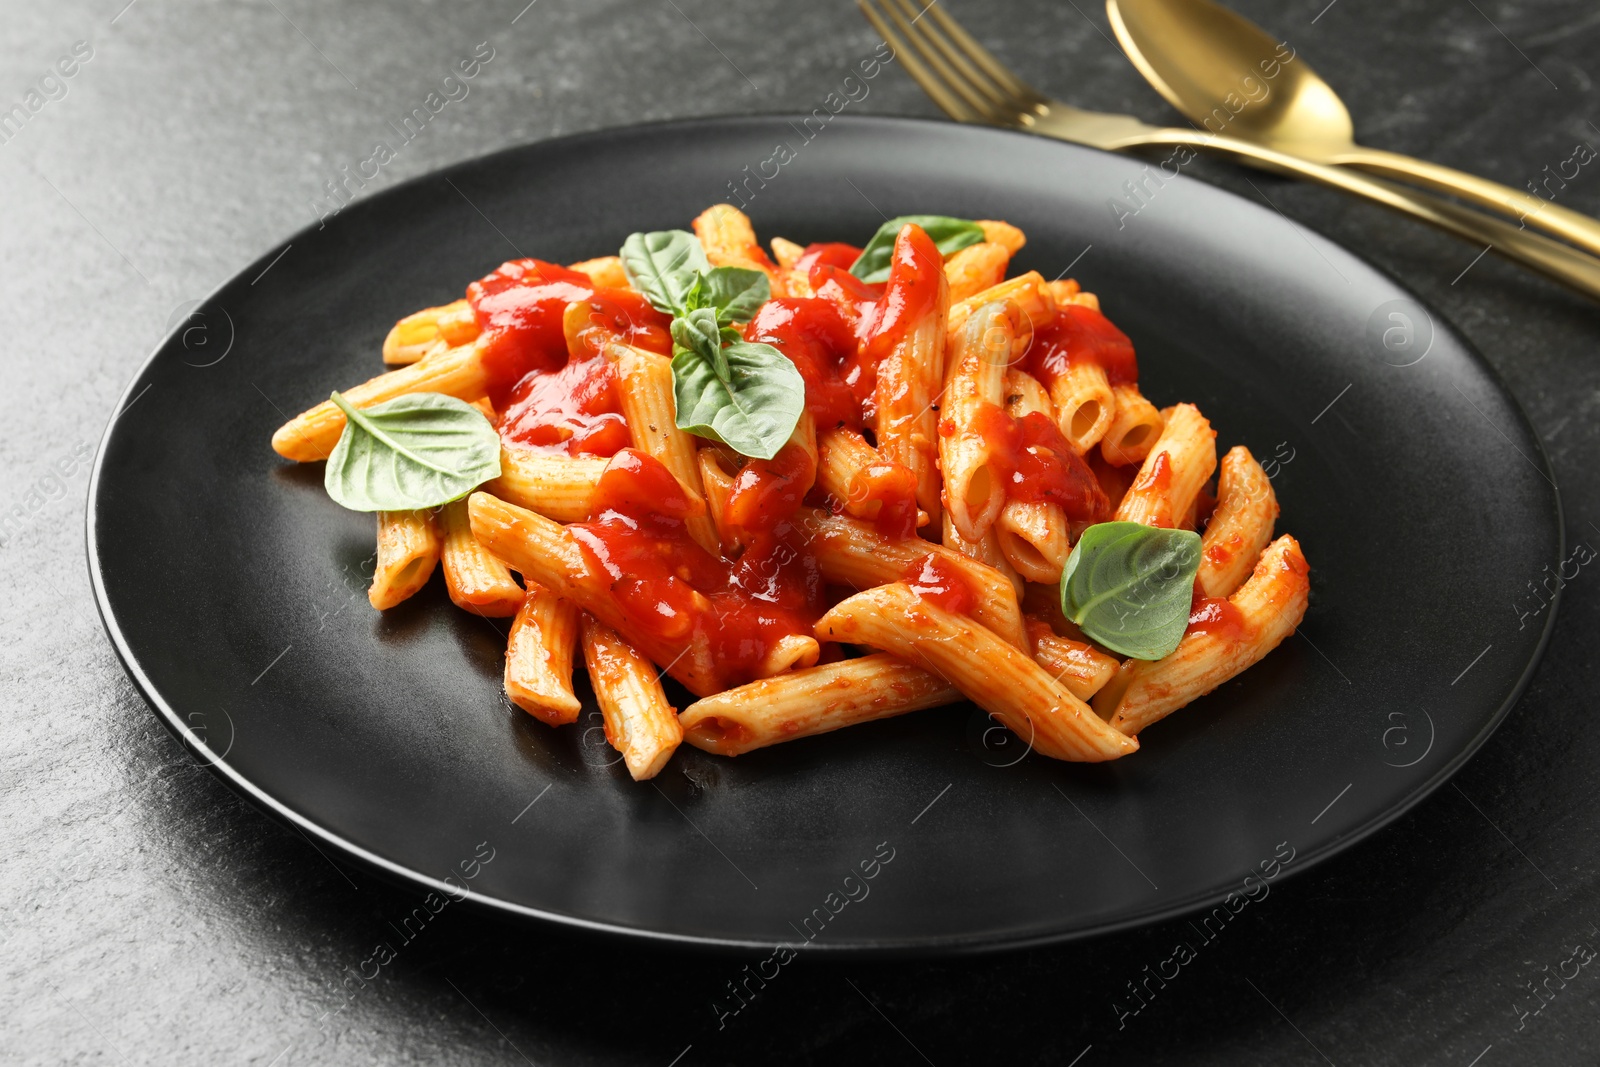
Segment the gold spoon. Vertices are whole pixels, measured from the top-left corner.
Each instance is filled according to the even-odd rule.
[[[1236,13],[1206,0],[1105,0],[1110,23],[1126,54],[1145,78],[1177,110],[1212,133],[1241,138],[1319,163],[1353,166],[1462,198],[1567,240],[1592,253],[1600,254],[1600,221],[1492,181],[1415,158],[1356,144],[1350,114],[1339,97],[1293,50]]]

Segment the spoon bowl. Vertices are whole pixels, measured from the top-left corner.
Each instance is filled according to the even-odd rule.
[[[1176,109],[1212,135],[1240,138],[1321,164],[1355,167],[1459,197],[1574,243],[1590,253],[1600,254],[1600,222],[1537,196],[1437,164],[1357,144],[1349,111],[1334,90],[1287,44],[1241,16],[1208,0],[1105,0],[1109,20],[1126,54],[1143,76]]]
[[[1174,107],[1211,132],[1301,146],[1301,154],[1322,162],[1341,162],[1340,152],[1356,149],[1352,117],[1336,93],[1293,48],[1232,11],[1207,2],[1169,2],[1165,0],[1108,0],[1107,9],[1112,26],[1132,62],[1146,79]]]

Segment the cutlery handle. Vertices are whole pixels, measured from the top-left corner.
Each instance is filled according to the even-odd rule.
[[[1388,151],[1358,147],[1352,151],[1340,153],[1333,161],[1339,164],[1359,167],[1386,177],[1410,182],[1435,191],[1451,194],[1474,204],[1515,218],[1519,224],[1535,227],[1568,241],[1594,254],[1600,254],[1600,221],[1525,191],[1520,191],[1493,181],[1451,168]],[[1566,181],[1558,177],[1563,188]]]
[[[1501,256],[1538,271],[1591,298],[1600,300],[1600,260],[1569,246],[1439,198],[1342,167],[1317,163],[1252,142],[1180,128],[1161,128],[1139,136],[1138,145],[1184,145],[1250,161],[1276,171],[1318,182],[1365,198],[1428,223],[1467,240],[1488,246]],[[1133,147],[1135,142],[1127,141],[1123,147]]]

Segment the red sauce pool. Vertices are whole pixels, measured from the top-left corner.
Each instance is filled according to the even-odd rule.
[[[647,649],[667,646],[679,652],[702,640],[711,655],[715,685],[725,689],[754,680],[761,664],[778,640],[790,634],[809,635],[824,609],[822,573],[786,521],[757,536],[734,563],[701,549],[688,534],[686,520],[698,510],[669,471],[657,460],[630,448],[619,451],[607,466],[592,498],[590,522],[566,526],[582,549],[590,565],[610,579],[610,594],[624,619],[623,633]]]
[[[643,297],[629,290],[597,290],[588,275],[536,259],[509,260],[491,274],[469,285],[466,293],[480,329],[482,359],[490,381],[490,400],[497,409],[504,407],[514,386],[529,372],[559,370],[567,361],[567,346],[563,331],[563,316],[568,304],[600,295],[627,342],[663,354],[670,354],[669,318],[648,305]]]
[[[1131,340],[1097,310],[1080,305],[1064,304],[1059,307],[1054,319],[1035,330],[1027,358],[1028,370],[1047,387],[1073,364],[1091,361],[1104,369],[1111,384],[1136,383],[1138,376],[1137,360]]]
[[[769,534],[792,518],[815,479],[816,467],[812,455],[798,444],[788,443],[770,460],[751,459],[735,474],[724,514],[727,525],[740,533],[746,542],[760,535]]]
[[[958,568],[947,559],[935,553],[929,553],[911,565],[904,576],[912,591],[920,597],[952,613],[970,614],[978,603],[977,594]]]

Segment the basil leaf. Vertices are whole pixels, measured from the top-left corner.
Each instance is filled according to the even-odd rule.
[[[670,328],[675,347],[674,351],[686,350],[710,365],[719,378],[727,379],[731,372],[722,348],[724,338],[722,329],[718,325],[715,312],[708,308],[702,308],[689,312],[687,316],[673,319]],[[736,331],[732,339],[739,340]]]
[[[789,439],[805,407],[805,384],[796,366],[771,345],[738,341],[718,350],[718,361],[709,360],[701,347],[676,347],[672,364],[678,429],[725,444],[748,457],[771,460]],[[709,310],[692,313],[711,317]]]
[[[1174,651],[1187,628],[1196,573],[1200,562],[1201,538],[1196,533],[1127,522],[1106,522],[1089,527],[1073,549],[1065,565],[1060,584],[1062,612],[1093,639],[1116,652],[1141,660],[1158,660]]]
[[[325,489],[335,502],[354,511],[406,510],[436,507],[463,496],[500,473],[500,439],[480,410],[458,399],[436,393],[411,394],[364,409],[355,409],[335,390],[330,398],[347,416],[345,428],[325,467]]]
[[[630,234],[619,251],[624,271],[630,283],[657,309],[667,314],[680,315],[686,311],[688,293],[698,284],[700,271],[709,272],[710,266],[698,238],[686,231],[670,230]]]
[[[894,218],[884,223],[877,231],[850,268],[850,273],[868,283],[882,283],[888,280],[895,241],[901,228],[909,223],[918,225],[927,233],[943,256],[947,257],[955,252],[984,240],[984,232],[975,222],[945,216],[927,215],[910,215]]]
[[[700,276],[699,283],[690,293],[687,306],[691,309],[712,308],[720,324],[749,321],[760,307],[771,297],[770,281],[763,271],[732,267],[718,267]]]

